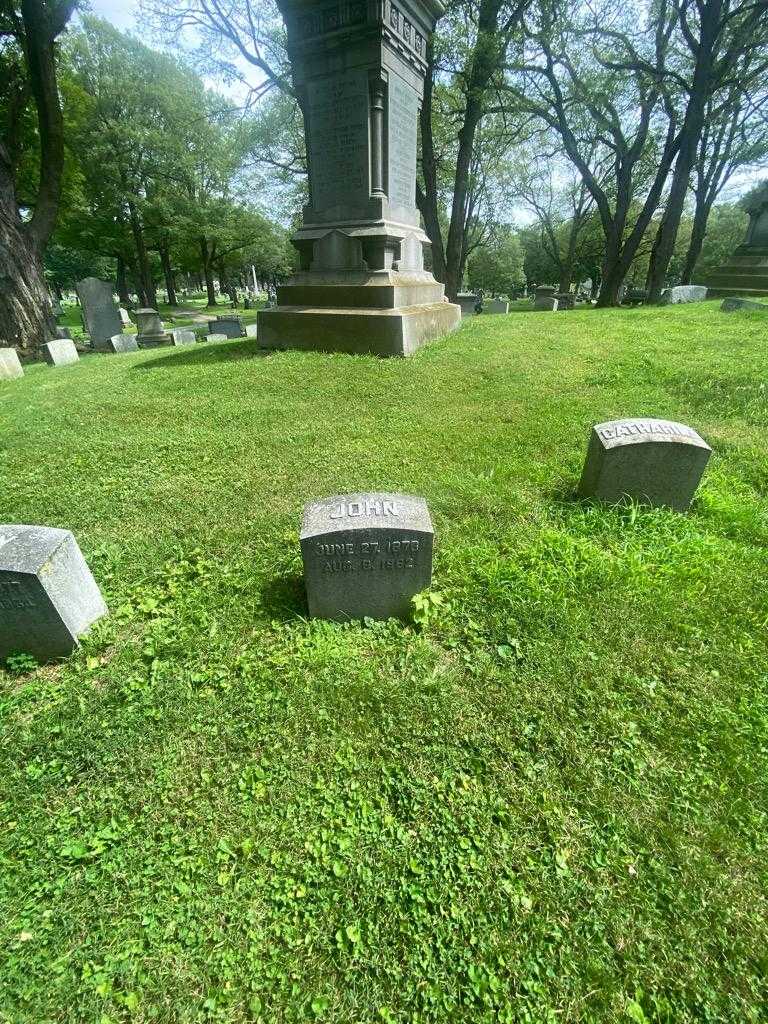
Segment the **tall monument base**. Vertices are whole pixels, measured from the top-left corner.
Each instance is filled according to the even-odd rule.
[[[278,288],[278,306],[258,313],[258,335],[260,347],[271,349],[295,349],[379,355],[383,357],[408,356],[424,344],[455,329],[461,322],[461,307],[445,301],[442,286],[427,272],[380,271],[376,272],[342,271],[337,273],[307,272],[298,274],[285,285]]]
[[[768,246],[745,245],[739,247],[732,255],[728,264],[715,270],[707,279],[708,297],[728,297],[734,295],[750,297],[768,296]]]

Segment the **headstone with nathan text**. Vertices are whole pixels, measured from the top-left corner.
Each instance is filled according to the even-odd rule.
[[[108,342],[112,336],[121,332],[123,326],[113,294],[112,283],[90,277],[76,283],[76,289],[81,305],[84,325],[90,339],[92,347],[97,350],[109,350]]]
[[[434,530],[424,498],[396,493],[363,492],[336,496],[311,502],[305,506],[300,538],[309,610],[312,616],[340,621],[362,619],[408,618],[411,612],[411,598],[431,584]]]
[[[41,526],[17,525],[0,525],[0,659],[19,653],[31,654],[40,662],[68,655],[78,643],[78,638],[98,619],[107,613],[106,605],[73,535],[69,531]]]
[[[692,427],[674,421],[636,418],[599,423],[592,428],[587,455],[579,488],[580,495],[612,503],[628,498],[638,502],[684,511],[688,509],[711,455],[711,448]]]

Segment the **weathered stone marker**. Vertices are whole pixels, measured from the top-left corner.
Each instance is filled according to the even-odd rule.
[[[107,613],[107,608],[73,535],[69,531],[39,526],[17,525],[0,525],[0,660],[14,653],[27,653],[42,661],[68,655],[77,644],[78,638],[98,619]]]
[[[297,348],[397,356],[408,355],[424,343],[459,326],[460,307],[444,301],[444,288],[424,267],[423,249],[430,242],[422,229],[416,204],[417,125],[427,64],[427,41],[444,9],[438,0],[329,3],[325,0],[277,0],[287,29],[287,47],[295,86],[303,113],[308,159],[310,198],[304,209],[302,226],[291,239],[300,256],[300,271],[277,289],[278,306],[258,312],[259,346],[267,348]]]
[[[221,342],[229,340],[225,334],[218,333],[207,334],[205,340],[208,342]]]
[[[231,315],[218,317],[214,320],[208,320],[209,333],[220,333],[231,339],[239,338],[243,336],[243,328],[240,316]]]
[[[340,621],[367,618],[410,617],[412,597],[430,585],[432,572],[433,528],[426,502],[423,498],[395,493],[354,493],[313,501],[305,506],[300,539],[309,609],[312,616]]]
[[[541,286],[536,288],[534,303],[534,309],[538,311],[557,311],[558,307],[558,300],[555,293],[555,288],[550,286]]]
[[[93,348],[97,350],[109,350],[108,342],[112,336],[121,332],[123,326],[113,294],[112,283],[90,277],[76,283],[76,289],[81,305],[84,324]]]
[[[63,338],[61,339],[56,339],[41,346],[44,359],[49,365],[57,367],[65,366],[75,363],[80,359],[74,343],[71,339]]]
[[[245,331],[246,337],[251,338],[256,338],[258,335],[258,329],[257,324],[253,323],[245,326]]]
[[[172,344],[175,346],[181,346],[195,344],[197,339],[195,332],[191,330],[183,329],[175,329],[170,332]]]
[[[751,300],[734,296],[725,298],[720,306],[720,310],[724,312],[731,312],[739,310],[754,310],[768,312],[768,303]]]
[[[457,302],[460,306],[462,319],[464,318],[476,315],[476,307],[480,300],[478,294],[468,293],[459,293],[457,296]]]
[[[121,322],[123,326],[131,326],[132,324],[128,311],[123,307],[118,307],[118,312]]]
[[[157,310],[150,308],[135,309],[135,314],[137,321],[137,340],[140,348],[153,348],[169,344],[171,339],[169,335],[165,332],[164,327]]]
[[[15,348],[4,347],[0,347],[0,379],[15,379],[24,376],[24,371]]]
[[[661,305],[687,303],[691,302],[702,301],[707,298],[707,287],[695,285],[682,285],[669,288],[663,290],[661,296]]]
[[[579,489],[580,496],[596,498],[608,502],[617,502],[626,497],[656,506],[664,506],[683,511],[688,509],[711,454],[711,449],[695,430],[683,424],[659,419],[626,419],[600,423],[593,427]]]
[[[507,314],[509,311],[509,303],[505,300],[497,299],[493,299],[483,304],[483,312],[489,314]]]
[[[138,343],[136,335],[130,334],[120,335],[113,336],[109,341],[109,345],[108,350],[113,353],[122,354],[138,351]]]

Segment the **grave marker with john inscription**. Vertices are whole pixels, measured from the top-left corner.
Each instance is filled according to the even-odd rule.
[[[305,507],[300,538],[309,608],[311,616],[341,621],[366,618],[381,619],[410,617],[412,597],[430,585],[432,571],[433,529],[426,502],[423,498],[395,493],[355,493],[314,501]]]
[[[684,424],[659,419],[626,419],[600,423],[593,427],[579,489],[581,496],[616,503],[626,497],[639,502],[684,511],[688,509],[711,454],[711,449],[695,430]]]

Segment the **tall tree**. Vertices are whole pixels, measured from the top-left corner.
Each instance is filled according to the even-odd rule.
[[[31,352],[52,336],[54,323],[42,262],[46,246],[55,226],[60,198],[64,156],[63,122],[57,82],[56,42],[73,13],[76,0],[0,0],[0,79],[8,85],[0,94],[0,302],[0,343]],[[23,157],[29,146],[36,147],[38,170],[36,185],[31,181],[30,166]],[[31,104],[35,116],[28,116]]]
[[[659,301],[665,282],[666,272],[674,250],[677,233],[705,125],[707,111],[717,119],[721,115],[720,106],[730,101],[734,89],[745,97],[755,87],[760,87],[768,71],[768,0],[674,0],[682,56],[664,67],[648,68],[650,74],[666,76],[671,93],[679,89],[684,107],[675,163],[668,195],[651,257],[647,286],[649,303]],[[633,67],[635,55],[626,66]]]

